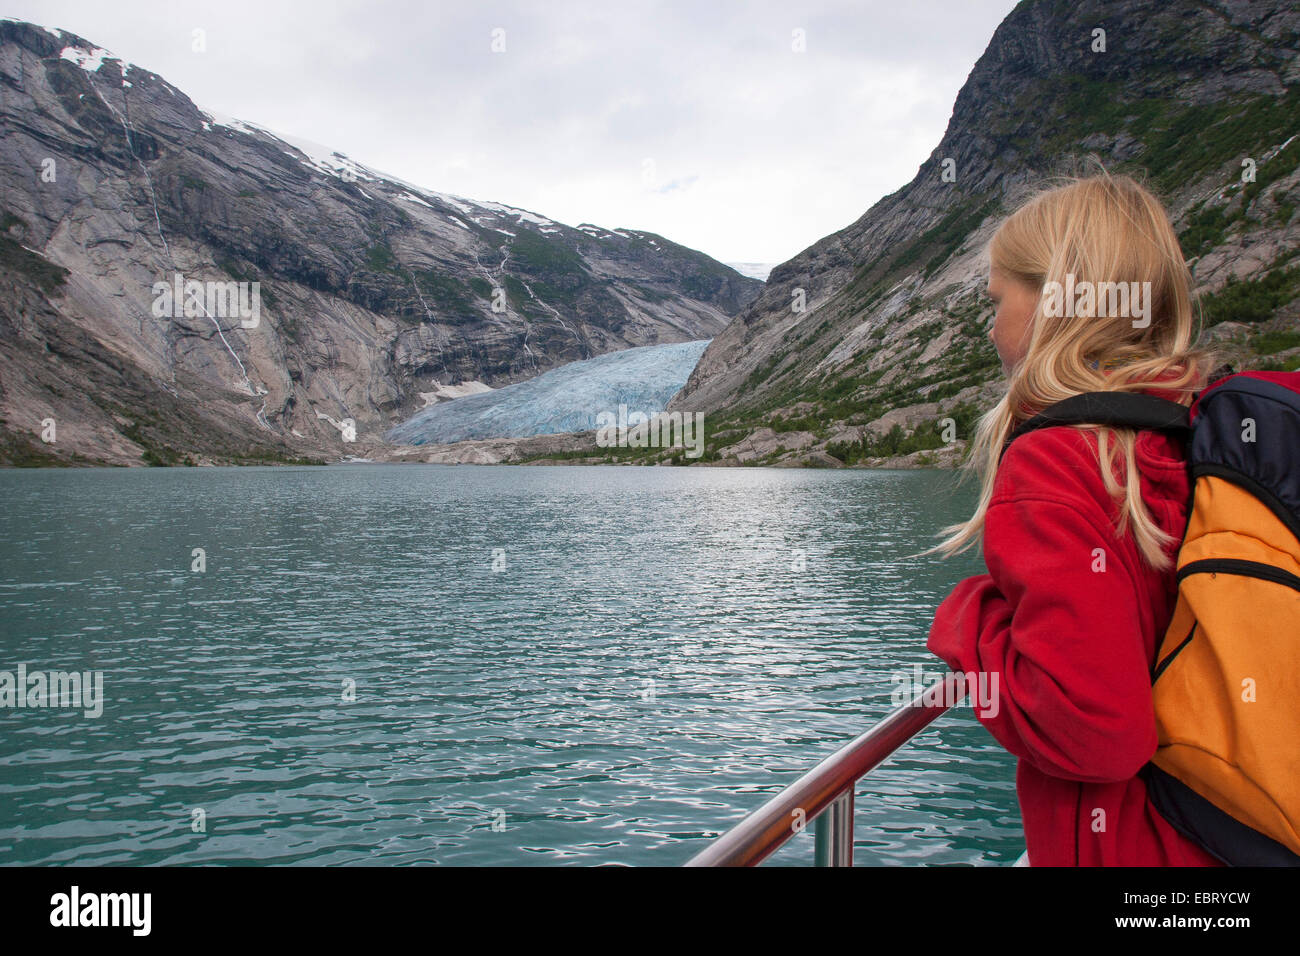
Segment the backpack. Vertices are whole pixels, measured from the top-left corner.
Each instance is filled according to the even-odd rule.
[[[1054,404],[1013,431],[1002,451],[1021,433],[1055,425],[1094,424],[1159,430],[1185,438],[1191,491],[1186,525],[1177,558],[1177,602],[1150,669],[1159,746],[1141,773],[1152,805],[1174,828],[1227,865],[1300,866],[1300,372],[1227,372],[1194,397],[1190,408],[1149,395],[1117,392],[1088,392]]]

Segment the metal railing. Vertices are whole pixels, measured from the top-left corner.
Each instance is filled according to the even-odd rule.
[[[687,862],[686,866],[756,866],[804,829],[807,821],[815,820],[816,866],[851,866],[853,845],[853,800],[856,781],[868,773],[965,696],[966,686],[960,674],[951,673],[822,761],[754,811]]]

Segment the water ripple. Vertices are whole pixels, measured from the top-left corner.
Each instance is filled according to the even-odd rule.
[[[0,864],[678,864],[890,707],[891,674],[919,663],[936,676],[941,666],[923,650],[932,610],[958,579],[982,570],[971,556],[948,562],[907,557],[972,506],[973,489],[955,489],[950,474],[681,469],[363,466],[325,469],[98,470],[0,473],[7,506],[0,517],[0,668],[103,670],[106,703],[99,719],[60,709],[0,710]],[[949,715],[859,784],[856,852],[860,863],[1004,863],[1023,848],[1010,759],[965,710]],[[808,863],[812,838],[800,835],[772,863]],[[194,549],[203,548],[206,571],[191,571]]]

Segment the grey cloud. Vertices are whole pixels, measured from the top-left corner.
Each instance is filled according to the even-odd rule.
[[[9,4],[9,15],[70,30],[166,77],[204,106],[339,149],[358,160],[429,188],[522,206],[572,224],[584,221],[654,231],[728,261],[779,261],[858,217],[876,199],[907,182],[943,132],[957,90],[1013,0],[948,0],[924,4],[889,2],[603,3],[596,0],[525,3],[316,2],[295,12],[273,3],[234,0],[219,7],[179,0],[165,5],[93,0],[21,0]],[[207,53],[190,50],[191,30],[206,29]],[[806,30],[807,52],[791,52],[792,29]],[[492,29],[504,28],[505,53],[491,52]],[[644,160],[653,159],[657,181],[643,181]]]

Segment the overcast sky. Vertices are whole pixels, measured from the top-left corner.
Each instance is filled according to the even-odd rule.
[[[68,30],[162,76],[202,106],[332,147],[367,165],[430,189],[518,206],[571,225],[583,222],[655,232],[726,262],[780,262],[858,218],[874,201],[908,182],[944,132],[957,91],[1015,0],[758,0],[455,2],[448,0],[316,0],[310,3],[238,0],[141,3],[98,0],[9,0],[2,14]],[[205,51],[195,51],[194,30],[202,29]],[[796,53],[796,30],[801,30],[805,49]]]

